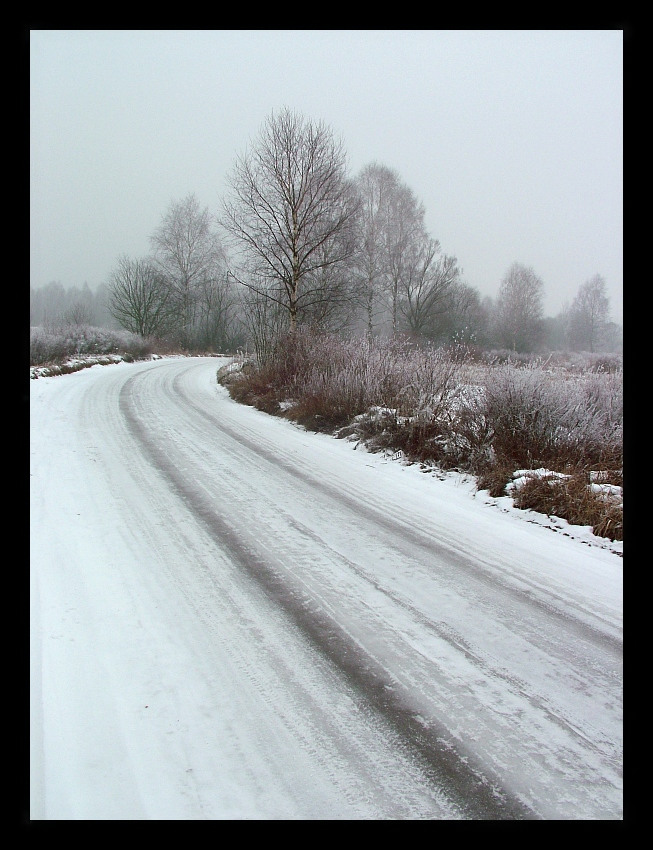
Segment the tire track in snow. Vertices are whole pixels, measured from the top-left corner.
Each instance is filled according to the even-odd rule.
[[[175,376],[172,382],[176,396],[184,399],[187,406],[212,425],[272,466],[283,471],[318,493],[321,497],[328,496],[339,505],[347,506],[353,513],[364,517],[397,539],[408,538],[412,544],[426,551],[431,555],[435,554],[464,571],[474,580],[495,592],[498,584],[502,591],[519,604],[538,608],[548,616],[558,619],[580,639],[603,646],[620,659],[623,647],[620,637],[605,631],[600,620],[595,626],[588,621],[574,618],[568,611],[569,602],[561,598],[557,600],[564,608],[553,605],[538,595],[538,586],[530,584],[523,576],[519,577],[519,586],[508,583],[495,573],[489,575],[465,554],[428,535],[406,515],[402,515],[399,521],[387,515],[383,510],[351,496],[336,486],[305,472],[279,449],[273,452],[260,445],[256,440],[237,430],[200,406],[184,388],[183,373]],[[547,596],[552,599],[552,593],[547,589]]]
[[[300,630],[344,675],[365,701],[391,725],[420,761],[435,787],[452,796],[465,818],[498,820],[533,819],[537,817],[529,807],[487,777],[481,764],[476,765],[470,753],[461,754],[446,729],[433,722],[427,726],[419,713],[410,705],[380,664],[353,642],[341,625],[315,604],[308,594],[289,592],[281,570],[274,568],[274,555],[261,553],[255,545],[242,537],[217,513],[209,497],[184,475],[184,471],[176,468],[163,448],[155,444],[134,403],[140,375],[134,375],[126,381],[120,393],[120,408],[131,434],[141,445],[143,452],[202,523],[221,548],[228,550],[236,563],[290,616]],[[247,439],[228,428],[227,433],[253,451],[274,463],[278,460]],[[196,407],[177,383],[176,389],[189,405],[214,427],[223,428],[221,423],[201,409]],[[316,483],[300,471],[290,467],[305,483],[314,488]],[[344,499],[357,513],[361,508],[359,503]],[[379,522],[378,513],[370,511],[370,519]]]

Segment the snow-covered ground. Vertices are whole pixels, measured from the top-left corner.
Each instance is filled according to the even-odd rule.
[[[216,358],[190,358],[94,367],[74,374],[31,381],[31,818],[38,819],[478,819],[482,818],[621,819],[622,544],[594,537],[588,529],[512,507],[512,500],[476,492],[472,479],[422,470],[234,403],[216,381]]]

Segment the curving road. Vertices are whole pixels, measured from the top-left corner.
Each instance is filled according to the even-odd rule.
[[[621,819],[622,698],[621,561],[616,555],[519,520],[475,500],[471,488],[431,477],[235,403],[216,382],[219,358],[189,358],[88,369],[75,375],[31,381],[31,819]]]

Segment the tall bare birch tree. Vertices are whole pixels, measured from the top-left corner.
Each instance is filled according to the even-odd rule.
[[[208,288],[226,285],[224,253],[217,232],[213,227],[213,220],[207,208],[201,208],[195,194],[190,194],[183,199],[171,203],[159,226],[150,238],[154,260],[165,277],[170,291],[169,306],[175,310],[179,337],[183,346],[193,345],[200,302]]]
[[[358,240],[354,266],[359,285],[360,300],[364,306],[368,336],[373,334],[380,301],[386,287],[388,278],[388,268],[385,233],[390,214],[390,198],[398,182],[397,174],[387,167],[374,162],[366,165],[355,180],[361,203],[358,221]]]
[[[419,247],[427,238],[424,220],[424,208],[412,191],[400,178],[395,170],[374,161],[364,167],[357,178],[356,185],[361,201],[359,220],[358,250],[354,261],[359,283],[360,298],[365,307],[368,334],[373,333],[376,318],[382,304],[389,308],[393,334],[398,331],[401,292],[412,270],[410,266]]]
[[[324,291],[315,284],[327,276],[332,287],[339,268],[353,254],[353,225],[356,217],[357,199],[346,176],[346,159],[342,144],[334,139],[332,132],[324,123],[312,121],[287,108],[276,114],[272,113],[265,122],[256,141],[245,154],[238,158],[230,178],[230,193],[223,206],[222,223],[235,246],[238,265],[233,272],[235,278],[255,293],[282,305],[287,314],[290,332],[295,330],[302,311],[309,311],[324,298]]]
[[[400,183],[395,189],[390,200],[388,220],[385,229],[385,245],[388,267],[388,294],[390,299],[393,335],[399,331],[399,300],[401,290],[411,273],[411,268],[416,253],[429,241],[425,224],[425,209],[413,192],[406,184]]]

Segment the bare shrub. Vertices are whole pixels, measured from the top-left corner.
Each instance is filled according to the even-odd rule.
[[[446,420],[450,415],[452,404],[460,392],[460,372],[461,360],[456,349],[437,349],[428,348],[412,350],[403,358],[401,388],[398,394],[400,412],[406,416],[419,416],[423,419],[434,420],[439,419]]]
[[[304,331],[285,339],[274,358],[276,381],[287,397],[299,403],[310,399],[310,406],[322,416],[343,422],[364,412],[370,405],[393,403],[400,388],[396,383],[395,367],[396,355],[391,343],[378,345],[366,338],[349,340],[326,334],[311,334]]]
[[[605,373],[619,373],[623,368],[623,359],[621,355],[615,354],[609,354],[598,354],[592,355],[591,359],[590,370],[594,372]]]
[[[578,400],[575,412],[576,418],[570,440],[583,445],[587,461],[599,468],[617,464],[621,467],[619,460],[622,455],[623,441],[623,376],[621,372],[600,372],[587,375],[577,383]]]
[[[275,410],[285,401],[285,415],[308,426],[326,430],[347,427],[348,433],[367,439],[371,447],[401,449],[412,459],[428,459],[481,474],[494,464],[527,468],[550,465],[554,468],[618,469],[621,465],[623,405],[622,376],[621,372],[587,372],[577,377],[551,371],[549,361],[519,359],[519,365],[480,366],[472,363],[460,347],[449,350],[417,347],[401,340],[348,339],[300,330],[278,342],[273,354],[253,372],[236,392],[264,409]],[[378,410],[392,411],[379,417]]]
[[[224,373],[219,377],[220,382],[226,386],[232,398],[241,403],[253,406],[268,413],[278,413],[280,409],[279,402],[279,391],[273,383],[274,372],[268,364],[262,368],[251,362],[247,362],[241,369],[234,373]]]
[[[265,409],[276,408],[284,401],[285,415],[311,428],[333,431],[346,425],[373,408],[385,408],[393,411],[394,420],[392,429],[396,439],[412,449],[416,456],[438,457],[440,434],[450,417],[447,412],[458,390],[457,374],[462,362],[457,350],[420,349],[402,340],[374,340],[367,337],[351,339],[299,329],[293,334],[282,338],[263,363],[259,362],[254,372],[237,381],[231,394],[261,407],[263,398]]]

